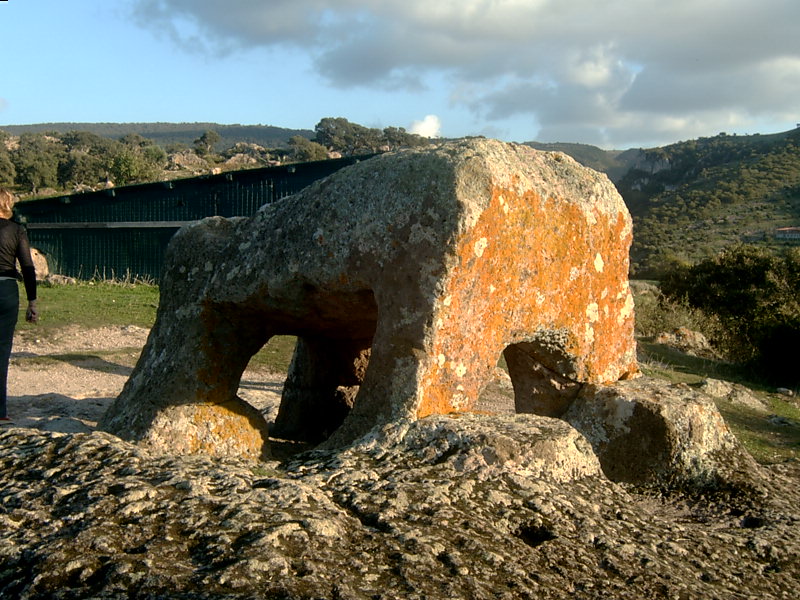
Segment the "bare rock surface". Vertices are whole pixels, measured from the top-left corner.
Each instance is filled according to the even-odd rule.
[[[588,442],[562,420],[514,413],[509,377],[500,371],[478,406],[504,415],[433,416],[384,428],[347,451],[301,454],[283,462],[157,454],[101,432],[68,433],[77,422],[90,431],[131,370],[147,332],[122,327],[90,331],[70,330],[48,340],[19,335],[11,370],[13,411],[18,427],[0,429],[0,597],[26,600],[121,599],[365,599],[624,598],[794,599],[800,570],[799,467],[796,462],[759,468],[765,474],[762,488],[729,486],[726,490],[675,488],[667,494],[609,481]],[[272,420],[280,397],[281,376],[247,370],[237,393]]]
[[[60,434],[17,428],[0,431],[0,596],[23,600],[93,598],[403,599],[630,598],[778,599],[795,597],[800,568],[800,521],[797,517],[797,465],[774,469],[760,496],[747,491],[697,497],[645,495],[604,478],[590,445],[562,420],[531,415],[487,416],[433,416],[413,422],[397,422],[345,451],[314,451],[283,464],[204,456],[156,454],[106,433]]]
[[[680,327],[668,332],[662,332],[655,336],[654,342],[660,344],[672,347],[685,353],[694,356],[709,358],[718,358],[718,354],[704,335],[700,332],[691,330],[685,327]]]
[[[273,335],[290,334],[300,337],[275,425],[284,435],[315,442],[326,437],[331,445],[348,443],[381,423],[473,409],[504,351],[520,410],[553,415],[563,411],[581,383],[609,383],[636,373],[632,299],[627,280],[632,219],[610,180],[562,155],[486,139],[473,139],[378,156],[342,170],[291,197],[261,208],[252,218],[210,218],[177,232],[167,251],[158,316],[145,349],[126,386],[101,421],[100,428],[155,449],[259,457],[267,454],[265,422],[236,394],[238,379],[250,359]]]

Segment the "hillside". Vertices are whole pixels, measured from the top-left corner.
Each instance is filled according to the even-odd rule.
[[[721,134],[649,149],[605,150],[587,144],[526,142],[535,149],[564,152],[584,165],[607,174],[619,190],[634,218],[634,243],[631,254],[632,274],[637,277],[656,276],[664,263],[675,260],[695,262],[733,244],[748,242],[779,249],[797,241],[776,239],[776,228],[800,226],[800,128],[776,134],[742,136]],[[428,142],[397,128],[375,130],[338,118],[324,118],[314,130],[296,130],[263,125],[223,125],[212,123],[54,123],[0,127],[0,173],[0,184],[13,185],[22,197],[54,195],[65,190],[95,189],[112,181],[117,185],[268,165],[284,161],[317,160],[329,153],[353,154],[354,149],[371,152]],[[196,143],[208,130],[218,133],[219,141],[198,156]],[[310,147],[288,146],[293,136],[323,142]]]
[[[634,243],[631,254],[633,275],[656,275],[664,261],[677,260],[695,262],[733,244],[752,243],[779,249],[797,242],[776,239],[776,228],[800,226],[800,128],[786,132],[768,135],[733,136],[724,134],[650,149],[632,149],[624,152],[603,150],[593,146],[559,143],[549,144],[527,143],[537,149],[565,152],[584,165],[606,173],[615,183],[634,218]]]
[[[666,260],[697,261],[733,244],[747,242],[778,249],[794,243],[775,238],[776,228],[800,226],[800,129],[772,135],[730,136],[722,134],[643,151],[641,159],[616,183],[634,218],[634,244],[631,255],[634,270],[644,274],[657,268]]]
[[[112,139],[118,139],[129,134],[137,134],[149,139],[163,147],[171,144],[180,143],[189,146],[206,131],[216,131],[221,138],[214,148],[219,151],[229,148],[240,142],[255,144],[268,148],[285,148],[289,139],[294,136],[301,136],[311,139],[315,136],[313,130],[283,128],[266,125],[250,125],[207,123],[51,123],[24,125],[0,125],[0,129],[16,137],[24,133],[44,133],[49,132],[66,133],[72,131],[81,131]]]
[[[642,151],[638,149],[633,149],[624,151],[616,150],[604,150],[592,145],[573,143],[551,143],[525,142],[525,144],[537,150],[562,152],[570,156],[583,165],[607,174],[614,183],[622,178],[638,160]]]
[[[313,130],[297,130],[258,125],[221,125],[213,123],[127,123],[52,123],[0,128],[0,185],[8,185],[23,199],[94,190],[116,186],[168,180],[183,177],[291,163],[314,161],[343,156],[362,156],[399,148],[424,146],[430,143],[429,139],[397,127],[368,128],[339,117],[325,117],[319,121]]]

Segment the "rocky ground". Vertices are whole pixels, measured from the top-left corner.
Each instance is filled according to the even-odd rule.
[[[559,420],[508,413],[506,382],[499,378],[484,406],[506,414],[432,418],[393,426],[342,452],[301,454],[270,462],[157,455],[93,429],[101,413],[125,382],[148,332],[133,327],[87,331],[70,330],[54,341],[18,338],[9,375],[10,409],[17,426],[0,428],[0,598],[125,598],[439,599],[540,598],[796,598],[800,567],[800,469],[795,462],[761,468],[752,485],[723,490],[681,489],[662,494],[609,482],[587,442],[570,426]],[[239,394],[270,417],[277,406],[282,376],[248,370]]]

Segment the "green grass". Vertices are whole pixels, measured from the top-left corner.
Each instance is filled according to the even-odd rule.
[[[637,342],[640,353],[646,359],[640,362],[640,367],[645,374],[675,382],[691,384],[696,384],[707,378],[719,379],[752,387],[764,388],[764,386],[751,380],[734,365],[720,360],[716,360],[689,355],[668,346],[654,343],[650,338],[639,338]]]
[[[39,285],[37,304],[40,315],[39,323],[33,324],[25,322],[25,311],[24,292],[20,286],[21,297],[18,330],[36,330],[38,335],[46,337],[50,333],[67,326],[72,325],[90,329],[106,326],[132,325],[149,328],[154,322],[159,299],[159,291],[157,286],[141,283],[117,283],[116,282],[82,282],[72,285]]]
[[[795,402],[775,393],[775,388],[745,369],[729,362],[692,356],[671,347],[654,343],[653,338],[657,333],[669,331],[681,326],[704,333],[710,340],[719,332],[718,325],[698,311],[690,309],[681,303],[662,301],[652,281],[647,284],[633,281],[632,286],[636,307],[639,360],[641,370],[645,375],[677,383],[696,385],[709,377],[745,386],[768,407],[768,412],[762,412],[722,400],[716,401],[719,410],[731,430],[759,462],[768,463],[800,459],[800,409]]]
[[[800,459],[800,406],[777,393],[762,381],[748,377],[747,373],[728,363],[691,356],[671,348],[639,339],[640,367],[645,375],[673,382],[695,385],[709,378],[722,380],[743,385],[768,407],[766,413],[723,400],[715,400],[717,407],[733,433],[757,461],[765,464]]]
[[[794,405],[773,397],[767,399],[770,406],[771,415],[767,415],[724,401],[717,402],[719,410],[729,427],[757,461],[763,464],[782,462],[800,459],[800,410]]]
[[[296,341],[296,337],[292,336],[274,336],[258,353],[251,358],[249,367],[265,369],[275,373],[284,373],[288,372],[289,365],[292,357]]]

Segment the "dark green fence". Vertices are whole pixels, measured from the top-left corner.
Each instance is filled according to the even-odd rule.
[[[83,279],[125,277],[159,279],[166,245],[179,227],[205,217],[217,215],[226,217],[251,215],[261,206],[292,194],[342,168],[368,157],[357,157],[322,161],[225,173],[171,181],[123,187],[100,191],[22,202],[15,207],[15,219],[26,226],[32,246],[45,255],[51,272]]]

